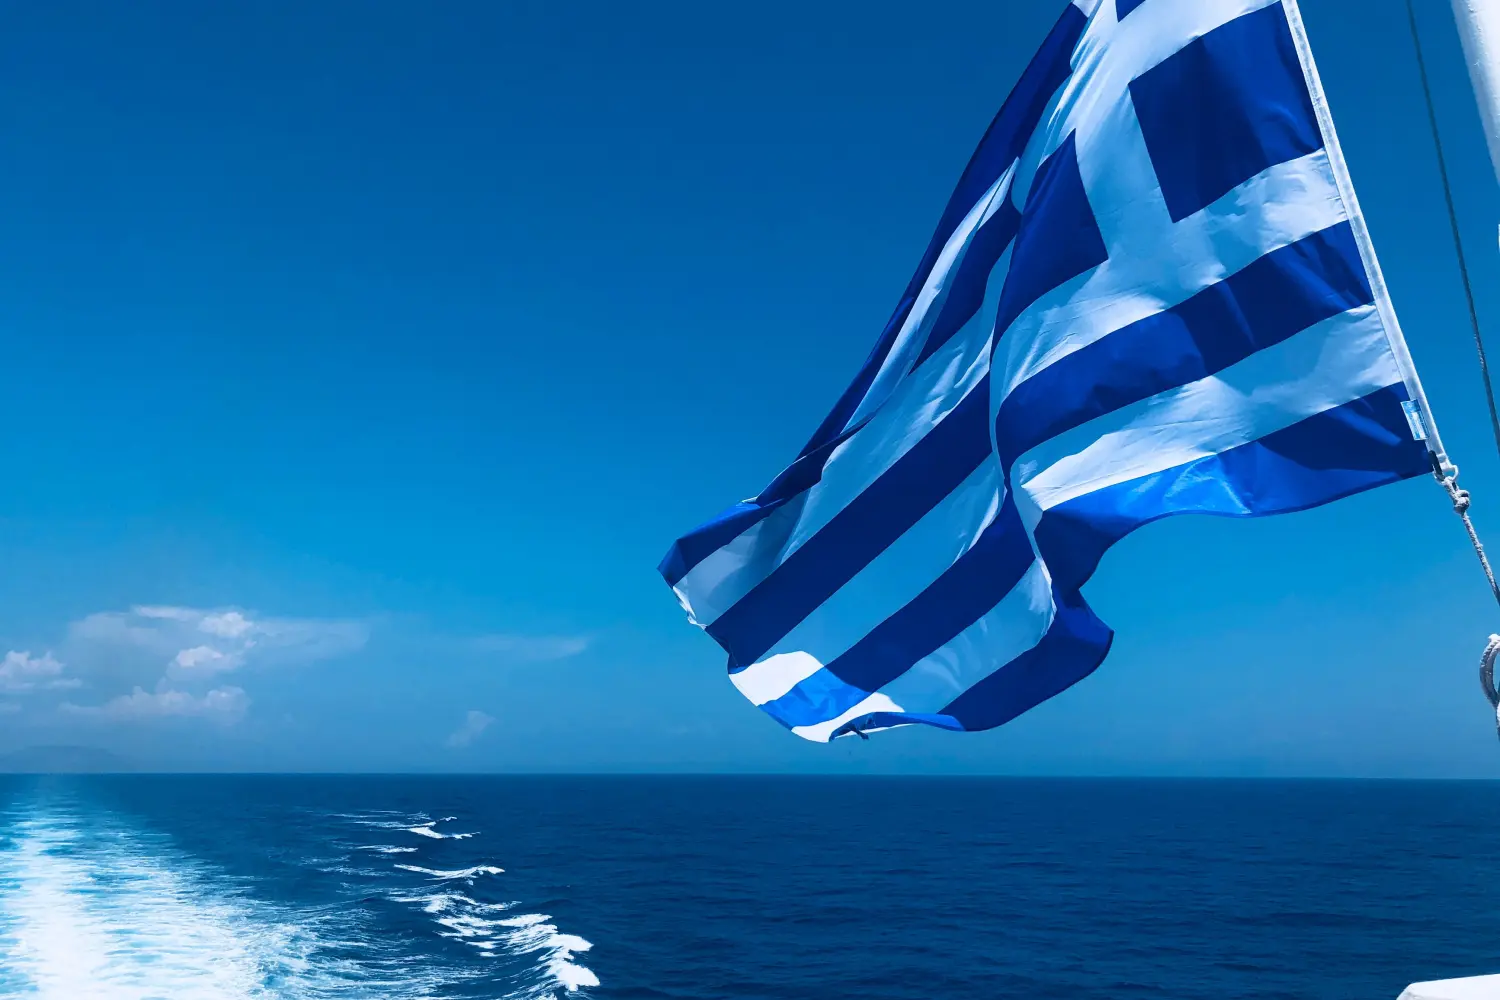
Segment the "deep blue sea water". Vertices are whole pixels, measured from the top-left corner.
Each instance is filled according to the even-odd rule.
[[[0,777],[0,996],[74,1000],[223,1000],[227,998],[890,998],[1374,998],[1392,1000],[1412,980],[1500,971],[1500,784],[828,778],[194,776],[190,777]]]

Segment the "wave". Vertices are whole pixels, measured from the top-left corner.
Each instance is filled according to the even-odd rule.
[[[426,895],[391,897],[396,902],[421,905],[423,912],[433,916],[441,936],[467,944],[490,958],[502,953],[536,956],[538,968],[556,985],[570,993],[601,985],[593,970],[574,961],[575,955],[592,950],[593,944],[581,936],[561,932],[547,914],[531,913],[507,916],[515,904],[482,902],[462,893],[444,891]],[[552,997],[550,990],[544,993],[523,995],[538,1000]]]
[[[500,926],[512,929],[504,941],[512,950],[524,953],[543,952],[543,963],[549,974],[569,992],[600,985],[600,981],[593,971],[573,961],[574,954],[592,950],[593,943],[579,936],[560,932],[556,926],[548,922],[552,918],[542,914],[527,914],[498,921]]]
[[[429,818],[427,814],[414,814],[389,811],[374,811],[367,813],[334,813],[333,818],[346,820],[371,829],[399,831],[430,839],[443,840],[466,840],[476,836],[477,832],[448,833],[435,829],[438,825],[457,821],[457,816],[446,816],[436,819]]]
[[[437,831],[433,828],[436,822],[444,822],[448,820],[440,820],[418,824],[404,828],[407,832],[432,839],[447,840],[463,840],[473,838],[476,834],[472,832],[449,834]]]
[[[375,845],[363,845],[355,849],[388,854],[416,853],[418,849],[414,847]]]
[[[423,911],[432,914],[442,913],[456,906],[465,906],[483,909],[492,908],[497,911],[508,909],[508,904],[481,903],[461,893],[439,892],[428,895],[409,896],[395,895],[390,897],[394,902],[422,904]]]
[[[417,822],[421,822],[427,819],[424,815],[413,816],[408,813],[386,810],[377,810],[363,813],[338,813],[328,814],[330,818],[345,820],[367,828],[396,830],[403,829]]]
[[[450,871],[436,870],[418,866],[402,864],[395,864],[394,868],[428,875],[438,879],[471,879],[480,874],[497,875],[504,873],[504,869],[488,865],[478,865],[467,868]]]

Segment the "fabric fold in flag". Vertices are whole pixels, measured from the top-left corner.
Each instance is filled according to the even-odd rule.
[[[1081,594],[1109,547],[1139,526],[1180,512],[1252,517],[1301,510],[1447,465],[1343,161],[1295,0],[1078,0],[1067,7],[988,130],[958,184],[919,267],[867,361],[797,459],[767,489],[678,540],[659,568],[689,614],[728,654],[730,680],[745,697],[795,734],[816,742],[913,724],[969,733],[998,727],[1089,676],[1105,658],[1113,636]],[[1408,413],[1418,413],[1425,441],[1416,441]]]

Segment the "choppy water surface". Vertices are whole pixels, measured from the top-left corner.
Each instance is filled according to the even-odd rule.
[[[1485,783],[1113,782],[968,779],[275,777],[0,777],[0,996],[68,1000],[281,1000],[293,998],[889,998],[1390,997],[1411,980],[1500,971],[1500,786]]]

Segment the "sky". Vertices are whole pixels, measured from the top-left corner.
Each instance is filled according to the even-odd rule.
[[[103,748],[137,767],[182,770],[710,771],[1487,777],[1500,774],[1494,715],[1478,691],[1477,655],[1500,617],[1440,486],[1412,480],[1303,514],[1247,522],[1185,517],[1151,526],[1117,546],[1085,594],[1119,637],[1096,675],[1001,730],[967,736],[916,728],[822,747],[792,737],[733,692],[718,647],[688,623],[654,568],[674,538],[770,481],[803,445],[878,336],[979,136],[1059,11],[1062,0],[910,3],[482,2],[64,0],[7,8],[0,26],[0,754],[48,744]],[[1483,532],[1500,541],[1500,479],[1401,0],[1316,0],[1304,12],[1350,165],[1407,337]],[[1447,4],[1422,4],[1421,23],[1483,319],[1500,331],[1499,202]]]

